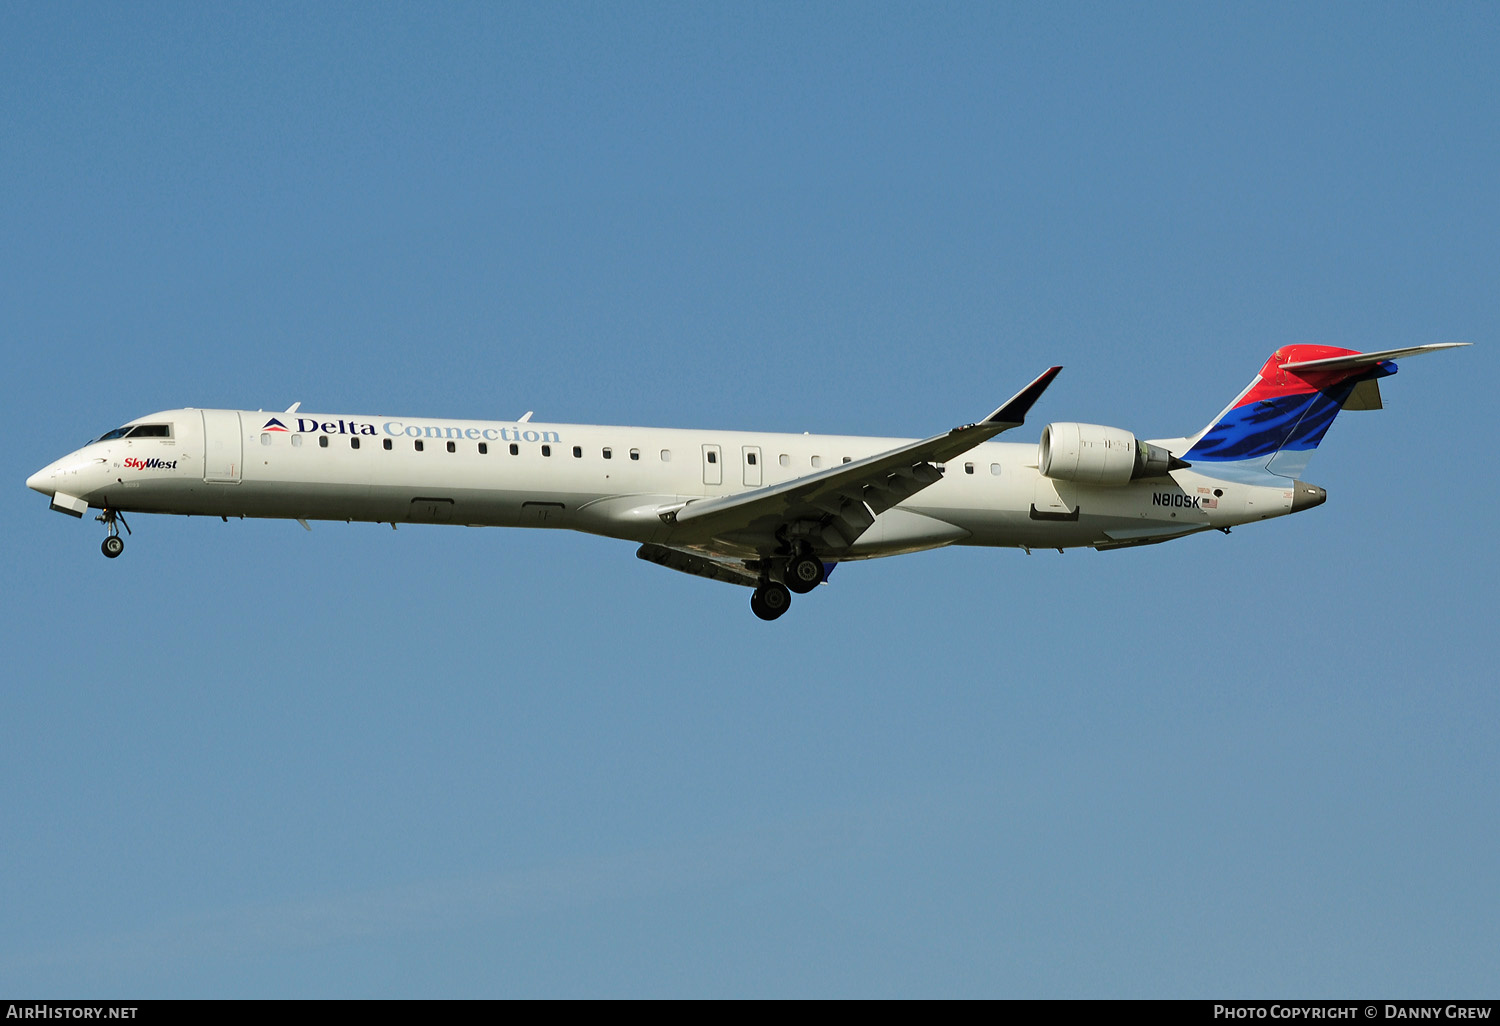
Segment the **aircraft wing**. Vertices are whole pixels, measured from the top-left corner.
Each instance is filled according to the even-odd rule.
[[[675,525],[669,545],[712,551],[717,541],[735,548],[764,549],[796,524],[820,551],[832,556],[849,547],[873,522],[875,518],[943,477],[937,466],[1024,422],[1025,415],[1062,368],[1053,366],[981,421],[882,453],[818,471],[786,482],[736,494],[689,502],[678,510],[665,512],[662,518]]]

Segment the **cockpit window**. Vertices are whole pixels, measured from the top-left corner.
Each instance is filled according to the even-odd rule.
[[[89,444],[122,438],[172,438],[171,424],[139,424],[137,425],[128,425],[112,430],[92,440]]]

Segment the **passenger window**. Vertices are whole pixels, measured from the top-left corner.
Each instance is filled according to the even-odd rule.
[[[551,449],[550,445],[543,445],[541,448],[541,455],[544,457],[551,457]]]
[[[815,468],[820,468],[822,465],[822,457],[817,455],[811,456],[811,466]]]
[[[582,458],[582,446],[574,446],[572,451],[575,458]]]
[[[264,433],[260,436],[262,445],[267,446],[271,445],[271,437],[269,433]]]
[[[971,462],[966,462],[964,466],[965,468],[965,473],[969,475],[973,475],[975,471],[974,470],[974,464]]]
[[[456,443],[450,440],[446,444],[447,452],[452,453],[456,453]]]
[[[757,459],[756,454],[752,452],[747,454],[747,463],[752,466],[757,465]]]
[[[509,453],[513,456],[519,455],[519,448],[517,444],[513,443],[509,445]]]
[[[415,451],[420,452],[424,451],[424,447],[423,442],[420,438],[414,441],[414,447]]]
[[[357,436],[355,437],[351,437],[350,442],[351,448],[356,450],[360,448],[360,440]]]
[[[660,457],[663,462],[669,462],[671,459],[671,451],[667,449],[663,449],[660,453]]]
[[[487,442],[478,442],[478,450],[479,454],[483,455],[487,454]]]
[[[786,467],[790,466],[790,458],[789,454],[784,453],[779,455],[779,462],[781,466]]]
[[[990,471],[993,476],[1000,476],[1001,472],[1001,464],[997,463],[992,463],[990,466]]]
[[[327,448],[329,443],[327,435],[319,435],[319,445],[323,448]]]
[[[291,435],[291,445],[294,447],[301,447],[303,443],[303,437],[300,433]]]
[[[383,448],[389,452],[393,447],[391,439],[388,438],[383,440]]]
[[[629,451],[630,459],[637,462],[640,458],[640,453],[638,449],[633,448]]]
[[[707,454],[707,460],[709,464],[717,464],[717,453],[713,451],[709,451]]]
[[[609,447],[605,447],[602,451],[603,458],[607,460],[612,459],[612,451]]]

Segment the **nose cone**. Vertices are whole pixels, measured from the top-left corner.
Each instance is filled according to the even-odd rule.
[[[55,463],[30,476],[26,482],[27,487],[43,494],[50,495],[54,494],[53,479]]]
[[[1326,500],[1327,494],[1325,489],[1299,481],[1294,481],[1294,485],[1291,512],[1296,512],[1322,505]]]

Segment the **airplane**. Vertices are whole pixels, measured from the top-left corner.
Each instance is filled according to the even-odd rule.
[[[515,422],[301,413],[299,402],[283,412],[183,408],[151,414],[109,431],[29,477],[26,486],[50,497],[50,508],[80,518],[92,507],[105,527],[104,556],[120,556],[127,512],[293,519],[310,531],[310,519],[571,529],[635,542],[639,558],[669,569],[750,588],[754,615],[772,621],[788,611],[793,593],[811,593],[842,563],[954,545],[1109,550],[1152,544],[1300,512],[1324,503],[1326,491],[1299,478],[1339,410],[1381,409],[1379,380],[1397,372],[1394,360],[1469,344],[1440,343],[1368,353],[1319,345],[1288,345],[1276,350],[1245,389],[1197,435],[1145,441],[1120,428],[1072,422],[1049,423],[1037,444],[996,442],[995,437],[1020,425],[1062,368],[1051,367],[983,419],[922,440],[869,437],[531,423],[530,412]]]

